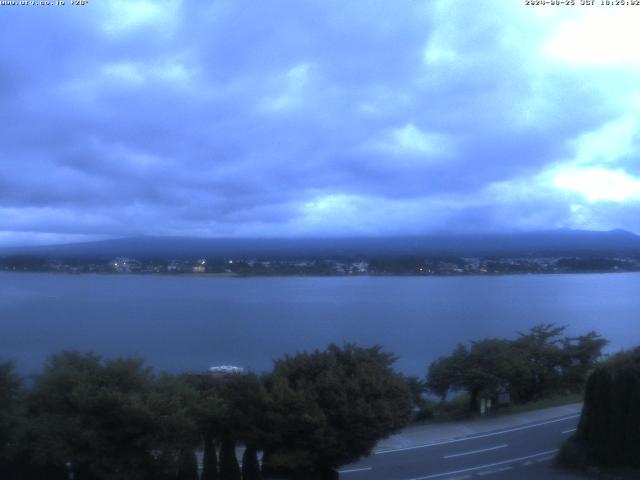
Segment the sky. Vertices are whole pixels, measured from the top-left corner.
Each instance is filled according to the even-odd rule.
[[[524,1],[345,0],[214,0],[202,1],[92,0],[80,7],[67,0],[65,6],[0,6],[0,245],[55,243],[137,235],[244,237],[422,235],[431,233],[524,231],[563,228],[604,230],[620,228],[640,233],[640,29],[640,6],[526,6]]]

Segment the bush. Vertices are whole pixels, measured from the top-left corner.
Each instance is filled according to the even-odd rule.
[[[586,452],[585,445],[578,440],[575,435],[572,435],[561,447],[556,458],[556,463],[561,466],[572,469],[582,469],[586,467],[587,463]]]
[[[584,468],[589,466],[626,467],[640,468],[640,347],[634,350],[618,354],[593,372],[586,383],[585,401],[580,421],[575,437],[567,441],[558,458],[561,465]]]
[[[334,469],[370,453],[376,442],[404,426],[410,420],[411,404],[411,392],[404,378],[391,369],[396,357],[382,351],[380,347],[362,348],[351,345],[340,347],[331,344],[327,350],[288,356],[275,362],[274,371],[266,382],[269,399],[266,415],[268,435],[264,439],[265,451],[264,464],[278,472],[295,473],[299,478],[330,477]]]

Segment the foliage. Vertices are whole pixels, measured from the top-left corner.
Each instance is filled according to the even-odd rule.
[[[77,480],[124,480],[135,479],[194,480],[198,477],[194,451],[204,446],[203,479],[250,480],[262,477],[256,453],[262,449],[267,466],[312,478],[318,475],[336,478],[335,468],[368,453],[378,440],[401,427],[409,420],[412,406],[420,403],[424,385],[418,378],[408,379],[390,369],[396,358],[379,348],[339,347],[332,345],[327,350],[301,354],[276,361],[273,372],[264,379],[252,374],[214,376],[206,374],[176,376],[164,374],[156,377],[137,357],[106,360],[92,354],[65,352],[51,356],[26,396],[25,406],[29,439],[25,443],[23,464],[31,464],[29,476],[9,474],[2,478],[66,478],[71,470]],[[18,384],[10,364],[0,369],[0,404],[16,403]],[[235,447],[238,442],[246,446],[242,471],[235,456]],[[216,443],[220,443],[220,459],[216,454]]]
[[[609,343],[595,332],[591,331],[584,335],[573,338],[565,338],[563,341],[563,371],[566,373],[562,381],[573,387],[582,387],[589,373],[602,355],[602,350]]]
[[[261,480],[261,474],[259,462],[257,456],[257,449],[255,445],[251,444],[247,445],[243,454],[242,465],[242,480]]]
[[[467,392],[469,396],[468,410],[476,410],[480,396],[494,398],[505,384],[517,381],[525,374],[522,355],[514,349],[509,341],[498,339],[487,339],[473,342],[469,348],[459,345],[450,357],[443,357],[432,363],[428,372],[427,383],[430,389],[444,400],[450,390],[461,390]]]
[[[218,480],[218,464],[216,448],[214,441],[213,432],[209,431],[204,434],[203,441],[204,441],[203,452],[203,467],[201,480]]]
[[[362,348],[351,345],[340,347],[331,344],[327,350],[288,356],[275,362],[273,373],[267,380],[268,401],[265,446],[266,461],[273,468],[291,471],[332,469],[368,454],[377,441],[404,426],[410,418],[411,395],[404,378],[390,369],[396,358],[379,347]]]
[[[29,397],[29,412],[35,443],[34,460],[43,464],[50,463],[61,467],[70,462],[78,480],[91,479],[145,479],[150,471],[153,418],[146,405],[146,395],[152,379],[150,372],[139,359],[133,358],[103,361],[97,356],[72,352],[64,352],[50,357],[43,372],[36,380]]]
[[[514,341],[514,348],[523,354],[528,368],[526,377],[514,387],[513,395],[520,401],[530,401],[544,396],[557,390],[562,381],[561,368],[568,358],[567,354],[560,348],[563,341],[560,336],[566,328],[565,326],[557,326],[553,324],[541,324],[530,329],[528,333],[519,333],[520,337]]]
[[[236,445],[231,435],[228,434],[223,436],[220,452],[220,480],[241,480],[241,471],[237,459],[235,449],[236,451]]]
[[[576,434],[563,449],[560,460],[569,466],[583,466],[592,465],[640,468],[640,346],[634,350],[617,355],[591,373],[586,386],[584,407]]]
[[[430,364],[428,372],[426,384],[428,389],[444,401],[451,390],[460,388],[461,381],[465,368],[469,352],[466,346],[459,344],[450,356],[441,357]]]
[[[165,478],[173,478],[177,475],[181,477],[190,477],[192,468],[192,454],[200,442],[199,426],[196,417],[199,397],[192,385],[187,382],[185,378],[166,374],[162,374],[149,386],[146,395],[146,404],[149,412],[153,419],[150,434],[150,444],[154,452],[161,454],[161,461],[155,461],[155,469],[159,475]]]
[[[267,395],[264,385],[259,377],[251,373],[241,374],[234,374],[225,376],[216,380],[216,389],[221,400],[219,429],[224,435],[232,440],[255,444],[262,442],[264,427],[262,420],[267,402]]]
[[[216,439],[222,443],[219,463],[221,479],[237,477],[240,473],[233,445],[238,441],[248,444],[258,444],[263,436],[262,420],[266,401],[266,392],[260,378],[254,374],[248,373],[240,375],[236,374],[219,376],[203,375],[190,376],[188,380],[199,395],[195,415],[205,446],[203,461],[203,480],[213,480],[218,478],[218,462],[214,443]]]
[[[19,404],[19,397],[21,389],[21,382],[15,371],[15,365],[11,362],[0,363],[0,478],[7,476],[14,457],[16,455],[17,443],[23,419]]]
[[[194,450],[190,448],[184,448],[179,452],[178,461],[178,467],[177,480],[198,480],[197,461]]]
[[[413,413],[412,420],[419,421],[430,419],[433,415],[429,402],[425,397],[427,390],[426,382],[415,376],[406,376],[405,380],[409,389]]]
[[[434,412],[456,415],[463,409],[476,408],[479,398],[491,398],[508,388],[513,398],[521,402],[547,397],[560,389],[578,389],[599,360],[606,341],[593,332],[577,337],[563,337],[564,328],[549,324],[537,326],[513,340],[485,339],[458,346],[450,355],[432,362],[426,382],[414,377],[406,377],[393,371],[394,356],[377,347],[368,348],[330,345],[326,350],[301,353],[276,360],[272,373],[261,377],[251,374],[213,376],[207,373],[187,375],[154,375],[137,357],[106,360],[91,354],[65,352],[51,357],[31,388],[23,391],[11,364],[0,364],[0,469],[2,479],[68,478],[67,464],[77,480],[196,480],[195,450],[204,449],[202,480],[253,480],[272,471],[306,479],[336,478],[336,468],[370,453],[377,442],[405,425],[412,418],[428,418]],[[640,395],[633,382],[637,375],[633,361],[617,357],[591,376],[587,394],[594,408],[629,413],[625,418],[591,413],[580,441],[607,436],[612,446],[637,445],[638,412],[629,405],[640,402]],[[426,389],[445,399],[449,392],[464,392],[454,404],[435,405],[423,397]],[[235,445],[246,446],[241,472],[235,454]],[[610,436],[613,427],[625,433],[623,439]],[[597,458],[606,458],[607,451],[594,449]],[[257,459],[258,450],[263,452],[263,472]],[[611,373],[617,364],[626,365],[619,373]],[[30,466],[18,473],[17,466]]]
[[[568,390],[581,391],[588,373],[597,363],[607,342],[594,331],[578,337],[561,337],[566,327],[549,324],[543,324],[534,327],[514,340],[488,339],[471,342],[470,346],[458,345],[451,355],[442,357],[431,363],[427,375],[427,385],[430,391],[444,400],[450,392],[463,391],[469,394],[469,407],[471,411],[477,410],[479,397],[497,399],[500,392],[508,392],[512,400],[520,403],[529,402]]]

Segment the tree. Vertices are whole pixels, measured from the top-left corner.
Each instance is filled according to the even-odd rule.
[[[564,354],[561,346],[563,339],[559,336],[566,330],[566,326],[557,326],[553,324],[542,324],[533,327],[526,333],[519,332],[520,337],[514,341],[514,347],[524,355],[529,371],[526,379],[520,384],[515,392],[516,396],[523,401],[528,401],[544,397],[558,388],[562,383],[562,367],[564,359]]]
[[[216,450],[216,444],[220,439],[225,413],[225,404],[221,397],[219,379],[207,374],[186,375],[187,380],[197,393],[198,397],[194,416],[204,447],[202,480],[217,480],[219,476],[218,469],[219,463]]]
[[[275,473],[303,471],[316,465],[318,460],[312,445],[320,445],[323,440],[323,428],[326,422],[323,412],[313,396],[313,391],[294,387],[285,376],[271,374],[264,380],[268,394],[264,419],[266,423],[262,469],[263,475]],[[295,451],[291,450],[298,447]]]
[[[428,389],[439,397],[443,403],[449,392],[453,389],[461,387],[463,375],[469,354],[468,348],[460,343],[450,356],[444,356],[439,358],[430,364],[428,371],[426,384]]]
[[[512,383],[516,383],[523,374],[524,367],[518,351],[514,349],[509,341],[498,339],[487,339],[473,342],[467,358],[465,359],[463,372],[460,376],[458,386],[464,388],[470,395],[469,411],[477,411],[479,407],[479,400],[481,396],[492,399],[496,398],[498,393],[501,389],[508,388]]]
[[[588,375],[602,357],[602,351],[608,343],[608,341],[592,330],[585,335],[572,338],[568,337],[563,340],[563,355],[564,383],[574,390],[581,390],[583,387]]]
[[[248,385],[260,384],[257,378],[252,374],[242,375],[234,374],[213,376],[208,374],[190,375],[189,380],[198,393],[199,397],[196,419],[204,444],[203,467],[203,480],[228,479],[235,479],[240,477],[240,469],[235,453],[235,444],[238,439],[245,440],[245,432],[249,429],[256,429],[257,415],[252,419],[245,418],[245,411],[254,408],[260,408]],[[216,441],[221,443],[219,461],[216,452]]]
[[[509,392],[512,400],[516,402],[525,402],[567,390],[581,390],[588,373],[596,365],[607,342],[595,332],[573,338],[561,336],[566,327],[558,327],[553,324],[543,324],[532,327],[527,333],[520,333],[516,340],[488,339],[471,342],[470,346],[458,345],[451,355],[439,358],[430,364],[427,375],[427,388],[444,400],[449,392],[459,390],[467,392],[470,398],[470,411],[476,411],[480,396],[494,398],[498,392],[505,390]]]
[[[191,448],[186,447],[179,452],[178,469],[177,480],[198,480],[197,461],[195,454],[195,451]]]
[[[594,465],[599,466],[640,468],[640,347],[618,354],[602,365],[598,367],[590,374],[586,385],[584,406],[576,434],[562,446],[559,458],[562,463],[568,466],[586,467]]]
[[[257,464],[257,445],[261,444],[264,436],[264,427],[263,418],[266,405],[266,393],[262,382],[254,373],[225,375],[218,382],[220,394],[224,407],[222,426],[223,433],[220,457],[220,480],[240,480],[240,471],[235,454],[235,442],[242,442],[246,447],[244,456],[250,465]]]
[[[162,374],[152,385],[146,401],[147,407],[153,419],[151,435],[152,451],[159,452],[156,456],[155,467],[156,475],[162,478],[172,479],[179,478],[193,478],[194,452],[200,442],[200,434],[197,422],[197,413],[199,397],[198,393],[195,389],[184,377],[166,374]]]
[[[460,345],[455,350],[449,357],[442,357],[431,364],[427,377],[427,384],[432,392],[436,393],[444,400],[448,392],[452,390],[463,390],[469,394],[469,412],[478,411],[480,397],[495,399],[499,391],[521,382],[522,377],[526,375],[526,367],[521,353],[515,349],[510,341],[499,339],[487,339],[472,342],[470,348]]]
[[[203,468],[201,480],[218,480],[218,462],[216,448],[213,433],[209,430],[203,434],[204,449],[203,447]]]
[[[411,393],[402,376],[394,372],[391,367],[395,360],[395,356],[382,351],[381,347],[363,348],[348,344],[343,347],[330,345],[327,350],[288,356],[275,361],[273,373],[266,380],[268,396],[267,423],[263,464],[267,463],[267,469],[288,472],[299,478],[335,477],[334,469],[370,453],[377,441],[404,426],[411,416]]]
[[[123,358],[104,362],[98,356],[74,352],[65,352],[52,356],[46,364],[43,373],[37,378],[29,395],[29,411],[35,446],[34,459],[43,464],[51,463],[59,468],[70,462],[77,480],[96,479],[117,480],[149,478],[152,467],[151,446],[153,419],[146,405],[146,399],[152,379],[150,371],[138,358]]]
[[[189,380],[194,385],[200,396],[197,420],[205,441],[203,480],[211,480],[217,478],[216,468],[219,463],[219,479],[235,479],[240,477],[240,469],[235,453],[235,443],[245,444],[248,452],[257,455],[257,447],[262,443],[263,427],[262,420],[266,406],[266,392],[259,377],[251,373],[241,374],[213,375],[192,375]],[[216,462],[214,439],[221,443],[219,462]]]
[[[14,468],[15,458],[19,451],[21,445],[18,445],[19,437],[19,432],[22,428],[24,423],[24,417],[19,405],[19,396],[21,392],[21,382],[18,376],[15,372],[15,365],[11,362],[4,362],[0,364],[0,478],[9,478]]]
[[[235,451],[236,447],[236,443],[231,434],[227,433],[222,438],[220,454],[220,480],[241,480],[241,471],[237,460]]]
[[[423,397],[427,390],[426,382],[415,376],[406,376],[405,380],[410,391],[413,415],[413,420],[424,420],[432,417],[432,413],[429,407],[428,401]]]
[[[247,445],[243,454],[242,467],[242,480],[261,480],[261,474],[260,467],[257,456],[257,449],[254,444]]]

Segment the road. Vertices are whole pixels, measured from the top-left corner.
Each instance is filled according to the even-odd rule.
[[[570,480],[583,478],[554,468],[553,459],[562,442],[575,431],[579,418],[579,414],[571,414],[534,423],[525,424],[467,436],[462,438],[400,448],[381,450],[355,464],[340,468],[340,480],[470,480],[483,479],[492,480],[515,479],[521,480],[536,479]]]

